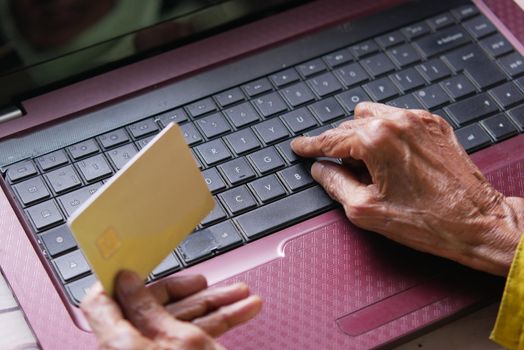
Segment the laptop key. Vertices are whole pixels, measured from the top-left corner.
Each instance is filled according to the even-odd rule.
[[[153,279],[154,278],[158,278],[165,275],[169,274],[178,270],[182,267],[180,263],[175,257],[173,253],[169,253],[169,254],[152,272]]]
[[[201,173],[207,185],[209,190],[213,193],[215,193],[226,188],[226,185],[220,174],[218,172],[216,168],[211,168],[206,170]]]
[[[17,194],[20,201],[22,205],[26,206],[38,201],[45,199],[50,197],[50,193],[41,177],[34,177],[19,183],[13,186],[13,188]]]
[[[231,89],[215,95],[215,99],[221,107],[226,107],[234,103],[245,100],[245,98],[240,88],[235,88]]]
[[[482,51],[478,46],[469,45],[444,55],[444,56],[456,72],[464,70],[479,88],[483,89],[500,82],[506,80],[505,76],[500,70]]]
[[[155,133],[159,131],[159,127],[158,126],[152,118],[150,118],[133,124],[128,127],[128,129],[133,137],[136,139]]]
[[[267,78],[262,78],[255,81],[246,84],[242,86],[245,92],[249,97],[253,97],[272,90],[272,86]]]
[[[199,101],[190,104],[185,107],[187,111],[191,117],[196,118],[203,115],[217,110],[217,107],[215,103],[212,99],[213,98],[206,98]]]
[[[85,258],[80,250],[77,250],[72,252],[54,259],[53,263],[57,270],[63,281],[67,282],[71,280],[89,272],[90,268]]]
[[[398,66],[403,67],[407,66],[416,62],[420,62],[421,58],[418,52],[414,48],[411,44],[405,44],[400,46],[399,46],[389,50],[388,53]]]
[[[77,244],[76,241],[67,225],[62,225],[46,232],[42,233],[39,237],[43,244],[45,249],[49,256],[54,257],[76,248]]]
[[[298,65],[296,68],[301,75],[305,78],[307,78],[313,75],[324,71],[328,69],[327,68],[323,61],[320,59],[315,59],[310,61],[303,64]]]
[[[274,92],[269,94],[256,98],[253,102],[255,106],[256,106],[263,117],[268,117],[273,115],[287,110],[288,108],[281,96],[278,93]]]
[[[342,64],[352,61],[353,59],[352,55],[349,49],[343,49],[323,56],[323,60],[326,62],[329,67],[333,68]]]
[[[231,127],[224,117],[221,113],[216,113],[200,118],[195,122],[203,133],[206,138],[210,139],[228,132],[231,131]]]
[[[113,172],[105,157],[102,155],[98,155],[93,157],[85,159],[77,163],[77,166],[80,172],[84,179],[88,182],[92,182],[99,179],[110,176]]]
[[[213,165],[227,159],[231,158],[231,154],[227,147],[221,139],[217,139],[203,144],[196,147],[197,151],[207,165]]]
[[[123,168],[125,164],[133,158],[138,152],[136,148],[133,144],[127,144],[117,148],[110,151],[106,153],[109,157],[116,169],[119,170]]]
[[[497,142],[505,139],[514,135],[518,133],[518,130],[504,113],[500,113],[494,116],[493,116],[481,121],[481,123],[486,129],[489,133]]]
[[[456,100],[476,92],[476,88],[474,86],[467,77],[462,74],[454,76],[445,80],[441,82],[441,86],[447,91],[450,96]]]
[[[364,88],[367,92],[375,101],[380,102],[395,96],[398,95],[398,90],[388,77],[383,77],[385,78],[378,79],[363,85]]]
[[[299,134],[306,130],[318,125],[317,122],[309,110],[304,107],[292,111],[285,114],[280,117],[285,123],[292,132],[296,134]]]
[[[481,93],[476,95],[446,107],[445,106],[445,111],[456,121],[459,126],[463,126],[470,122],[481,118],[492,113],[500,111],[491,97],[486,93]]]
[[[404,95],[395,99],[389,101],[385,104],[400,108],[413,109],[424,109],[423,105],[411,94],[407,94],[409,95]]]
[[[183,259],[186,264],[192,264],[212,255],[213,253],[225,251],[241,244],[242,244],[242,239],[238,231],[230,221],[228,221],[197,231],[191,234],[179,245],[178,250]]]
[[[465,30],[458,26],[454,26],[439,31],[414,41],[414,43],[423,54],[428,58],[460,46],[470,41],[469,37]]]
[[[292,140],[293,139],[289,139],[278,144],[275,147],[286,160],[288,163],[292,164],[300,160],[300,159],[293,151],[290,144]]]
[[[404,35],[409,39],[414,39],[426,34],[430,33],[430,29],[427,23],[423,22],[421,22],[406,27],[401,30]]]
[[[378,46],[375,42],[371,40],[368,40],[352,46],[350,49],[351,52],[355,57],[360,58],[376,52],[380,50]]]
[[[442,28],[455,24],[455,21],[451,13],[444,13],[439,15],[438,15],[427,20],[429,24],[435,31]]]
[[[404,92],[418,88],[425,85],[425,82],[421,75],[413,68],[408,68],[408,69],[392,74],[389,77],[395,82],[402,92]]]
[[[247,128],[225,136],[225,139],[230,147],[231,147],[236,154],[243,154],[252,151],[261,147],[260,141],[257,138],[251,129]]]
[[[463,23],[463,25],[475,39],[480,39],[495,32],[496,32],[496,28],[485,16],[481,15],[474,18]]]
[[[136,146],[141,150],[143,148],[148,144],[154,139],[156,135],[151,135],[151,136],[144,138],[141,139],[135,142]]]
[[[464,148],[468,153],[472,152],[488,145],[492,143],[491,139],[481,126],[477,123],[462,128],[455,131],[455,135]]]
[[[364,101],[371,101],[371,100],[361,87],[357,87],[336,95],[337,100],[344,106],[349,113],[353,112],[357,104]]]
[[[376,77],[389,72],[395,70],[395,66],[387,56],[382,53],[380,53],[373,56],[363,59],[361,62],[368,72],[372,75]]]
[[[235,215],[241,212],[254,208],[257,204],[253,196],[249,190],[244,184],[242,186],[231,189],[220,194],[218,196],[222,202],[231,214]]]
[[[268,147],[253,153],[248,156],[248,157],[258,171],[262,174],[268,173],[285,166],[284,160],[283,160],[274,147]]]
[[[231,185],[236,185],[245,182],[255,177],[255,174],[253,170],[247,162],[245,158],[241,157],[242,158],[237,158],[227,162],[218,166],[218,168]]]
[[[102,183],[96,183],[91,185],[83,187],[79,189],[69,193],[63,195],[57,198],[62,207],[65,211],[67,216],[71,217],[73,213],[102,186]]]
[[[71,155],[75,160],[94,154],[98,152],[99,150],[98,146],[94,140],[93,139],[89,139],[89,140],[84,141],[68,147],[67,149]]]
[[[24,161],[8,166],[6,174],[7,178],[12,182],[20,181],[34,175],[38,173],[38,172],[32,161],[28,160]]]
[[[295,107],[306,103],[315,100],[315,97],[309,87],[305,83],[301,82],[285,88],[281,92],[284,97],[292,107]]]
[[[438,85],[432,85],[425,88],[419,90],[414,93],[419,99],[427,109],[432,109],[439,106],[446,104],[450,102],[450,98],[448,94]]]
[[[130,140],[128,135],[124,129],[118,129],[102,135],[97,138],[104,149],[108,149],[115,146],[128,142]]]
[[[252,123],[260,120],[260,117],[253,107],[250,103],[246,102],[226,110],[225,109],[225,114],[236,128],[239,128]]]
[[[318,186],[314,186],[303,191],[286,197],[241,215],[234,219],[235,221],[248,238],[253,238],[287,226],[309,216],[317,214],[328,209],[333,206],[333,202],[325,192]]]
[[[477,8],[473,5],[464,5],[460,7],[453,10],[452,11],[456,18],[461,21],[468,18],[472,17],[478,14],[479,12]]]
[[[64,219],[57,205],[54,200],[48,200],[48,201],[35,205],[26,209],[26,213],[32,222],[37,231],[40,231],[46,228],[63,222]]]
[[[359,63],[354,63],[347,65],[335,70],[335,73],[345,86],[349,87],[363,82],[369,80],[369,75],[365,71],[360,65]]]
[[[161,114],[156,116],[155,119],[160,125],[163,128],[167,127],[168,123],[174,122],[180,124],[184,122],[189,120],[187,113],[181,108],[177,108],[179,109],[172,110]]]
[[[187,144],[190,146],[192,146],[199,143],[203,141],[203,139],[200,133],[196,128],[193,123],[185,123],[180,126],[181,130],[183,134]]]
[[[329,122],[340,117],[344,116],[344,111],[338,102],[333,97],[329,97],[329,98],[321,100],[310,105],[309,108],[321,123]]]
[[[293,192],[303,188],[310,185],[314,183],[314,181],[309,172],[304,164],[297,164],[283,170],[278,173],[283,182],[289,190]]]
[[[51,171],[44,175],[54,192],[58,194],[80,186],[83,184],[72,165],[70,165]]]
[[[395,45],[405,42],[405,38],[400,31],[395,31],[379,36],[375,39],[379,45],[383,48],[388,48]]]
[[[311,87],[318,96],[323,97],[338,91],[342,90],[342,86],[340,83],[331,72],[326,72],[307,81]]]
[[[258,179],[248,184],[248,185],[253,191],[257,197],[262,203],[266,203],[273,200],[280,198],[286,195],[286,191],[278,179],[275,175],[271,175]]]
[[[218,202],[216,198],[214,198],[215,205],[211,212],[202,220],[201,225],[206,226],[210,225],[227,218],[227,214],[226,213],[219,202]]]
[[[524,131],[524,105],[520,106],[516,107],[507,112],[509,113],[508,114],[517,125],[520,129],[521,132]]]
[[[481,46],[487,51],[490,56],[495,58],[508,53],[513,50],[512,46],[502,35],[497,33],[480,41]]]
[[[92,274],[82,278],[66,285],[66,289],[67,289],[75,304],[79,305],[87,294],[89,290],[97,281],[96,277]]]
[[[521,103],[524,99],[524,95],[516,85],[512,82],[508,82],[489,90],[489,92],[499,104],[501,106],[506,109],[516,104]]]
[[[332,126],[328,124],[314,129],[307,132],[302,135],[306,136],[311,137],[320,135],[326,131],[331,129],[333,128]]]
[[[295,69],[291,68],[290,68],[288,69],[287,69],[271,75],[270,79],[277,88],[296,82],[300,80],[300,78],[298,74]]]
[[[450,76],[452,73],[450,69],[443,63],[441,59],[437,58],[430,60],[421,64],[416,67],[422,75],[431,83],[446,77]]]
[[[498,60],[499,63],[506,73],[510,75],[511,77],[515,77],[521,75],[524,71],[524,59],[520,53],[516,52],[503,57]]]
[[[263,142],[267,144],[270,144],[288,137],[289,136],[289,132],[282,122],[279,118],[275,118],[268,120],[253,126],[253,128],[260,137]]]
[[[57,151],[38,157],[36,160],[41,169],[44,171],[69,163],[68,157],[63,150],[57,150]]]

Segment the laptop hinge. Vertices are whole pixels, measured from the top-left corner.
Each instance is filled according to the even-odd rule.
[[[8,121],[14,119],[24,116],[22,110],[17,107],[13,106],[14,107],[10,107],[0,110],[0,124]]]

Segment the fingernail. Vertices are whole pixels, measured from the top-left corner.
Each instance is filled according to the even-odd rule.
[[[322,171],[322,169],[326,166],[321,162],[315,161],[317,162],[314,162],[311,168],[311,172],[318,172]]]
[[[124,270],[119,273],[117,277],[117,286],[118,290],[124,294],[130,294],[134,292],[144,284],[144,283],[136,273],[129,271]]]

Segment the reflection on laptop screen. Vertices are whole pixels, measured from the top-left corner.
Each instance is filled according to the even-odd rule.
[[[236,24],[286,8],[295,0],[269,0],[262,2],[231,0],[155,0],[148,1],[118,0],[91,1],[87,0],[57,1],[17,0],[0,0],[0,83],[3,90],[0,94],[0,107],[43,90],[51,84],[55,87],[82,77],[111,68],[118,64],[126,63],[157,52],[161,49],[174,47],[203,36],[211,30],[226,29]]]

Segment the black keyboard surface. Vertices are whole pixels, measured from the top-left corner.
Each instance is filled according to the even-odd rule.
[[[311,178],[307,163],[291,152],[290,141],[298,135],[317,135],[351,118],[356,104],[362,101],[377,101],[404,108],[428,109],[446,119],[455,128],[456,136],[469,153],[524,132],[524,59],[484,16],[472,5],[466,5],[338,50],[243,84],[176,109],[159,114],[42,156],[16,163],[8,168],[4,175],[47,257],[74,303],[78,304],[95,278],[65,223],[70,215],[171,121],[179,124],[216,202],[216,207],[188,238],[153,271],[149,279],[154,280],[212,257],[332,208],[335,204]]]

